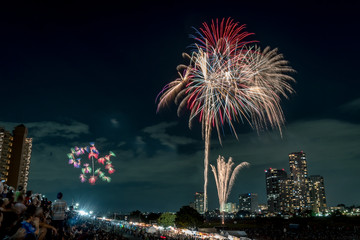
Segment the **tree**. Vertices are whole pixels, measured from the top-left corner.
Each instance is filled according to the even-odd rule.
[[[173,226],[174,226],[176,215],[172,213],[166,212],[162,214],[161,214],[160,218],[158,220],[158,224],[164,227]]]
[[[195,228],[202,224],[203,222],[203,217],[194,209],[189,206],[184,206],[180,208],[180,209],[176,214],[175,223],[177,227],[190,228]]]
[[[161,215],[160,213],[152,213],[148,214],[146,217],[145,215],[146,221],[146,223],[151,223],[149,224],[156,222],[157,222],[157,221]]]

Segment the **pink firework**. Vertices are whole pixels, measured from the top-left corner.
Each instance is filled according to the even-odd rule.
[[[74,149],[75,149],[75,153],[77,157],[78,156],[84,154],[85,152],[84,148],[80,148],[76,146]]]
[[[79,147],[75,147],[71,149],[71,153],[67,154],[69,159],[68,163],[72,165],[76,168],[80,168],[82,165],[81,172],[82,172],[79,177],[80,181],[84,183],[88,180],[89,183],[93,185],[95,184],[98,178],[106,182],[110,182],[111,178],[105,175],[104,171],[101,170],[101,167],[95,170],[95,162],[102,165],[105,165],[104,169],[105,168],[109,174],[114,174],[115,170],[110,160],[111,157],[116,155],[110,151],[109,154],[99,158],[99,152],[96,148],[94,143],[90,143],[90,146],[81,148]],[[86,162],[81,165],[81,156],[86,154],[88,152],[88,156],[89,162]],[[75,158],[76,155],[79,158]],[[85,158],[84,162],[87,159]]]
[[[96,160],[98,158],[99,152],[94,145],[94,143],[91,143],[91,146],[89,152],[88,158],[91,159],[93,156]]]
[[[95,176],[91,176],[89,179],[89,183],[93,185],[94,185],[97,179],[97,177]]]
[[[109,174],[113,174],[115,171],[115,169],[111,168],[109,168],[108,172]]]
[[[81,164],[80,158],[75,159],[74,153],[73,152],[68,154],[67,155],[69,159],[68,163],[71,165],[72,165],[76,168],[79,168]]]
[[[105,158],[103,157],[99,158],[98,159],[98,163],[101,163],[103,166],[105,162]]]
[[[92,168],[88,166],[90,165],[87,163],[82,165],[85,167],[83,168],[82,169],[83,174],[86,174],[91,172],[92,170]]]
[[[83,183],[86,182],[86,176],[84,174],[80,174],[80,178],[79,176],[81,182]]]
[[[81,163],[80,159],[74,162],[74,167],[76,168],[80,168]]]

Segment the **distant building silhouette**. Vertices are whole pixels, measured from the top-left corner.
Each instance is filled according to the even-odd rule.
[[[326,199],[325,192],[324,179],[322,176],[318,175],[313,175],[309,177],[309,186],[310,202],[311,210],[316,213],[323,212],[326,210]]]
[[[12,143],[10,144],[11,152],[9,160],[9,164],[4,167],[8,167],[6,183],[10,186],[12,186],[16,189],[21,185],[26,192],[27,187],[29,170],[30,164],[32,145],[32,139],[27,137],[28,131],[26,127],[22,124],[13,129]],[[3,165],[4,160],[1,158],[1,162]]]
[[[196,192],[195,194],[194,207],[200,214],[204,214],[204,193],[202,192]]]
[[[255,193],[247,193],[245,194],[240,194],[239,197],[239,211],[248,211],[252,213],[256,213],[259,211],[258,200],[258,195]]]
[[[236,213],[238,210],[237,205],[238,204],[229,202],[227,203],[226,203],[224,208],[224,212],[229,213]]]

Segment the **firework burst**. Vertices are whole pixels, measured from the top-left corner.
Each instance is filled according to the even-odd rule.
[[[256,41],[244,41],[252,33],[244,32],[244,26],[234,22],[229,18],[226,23],[224,19],[220,23],[213,21],[210,27],[205,23],[198,33],[194,50],[191,55],[185,54],[182,55],[190,60],[188,65],[178,65],[179,78],[166,85],[159,95],[158,111],[173,101],[178,105],[178,115],[180,116],[186,109],[190,111],[189,124],[190,129],[194,119],[198,119],[202,126],[202,132],[205,143],[204,170],[204,208],[206,212],[208,162],[211,130],[215,128],[221,144],[221,133],[225,125],[229,126],[233,134],[238,137],[235,129],[234,122],[249,123],[251,127],[258,131],[265,128],[269,125],[280,130],[284,122],[284,117],[280,104],[281,96],[287,97],[287,93],[293,92],[290,82],[295,80],[288,74],[294,71],[277,51],[277,49],[271,50],[267,46],[263,51],[257,46],[252,44]]]
[[[117,156],[110,150],[109,154],[99,158],[99,152],[96,148],[94,143],[90,143],[90,146],[82,147],[83,148],[76,147],[72,148],[70,153],[67,154],[69,160],[69,164],[74,165],[75,168],[81,168],[81,156],[88,153],[88,158],[90,162],[82,164],[81,172],[79,178],[82,183],[86,182],[89,176],[88,182],[93,185],[97,182],[98,177],[104,181],[109,182],[112,180],[109,176],[105,176],[105,173],[101,169],[101,165],[105,165],[105,169],[107,170],[109,174],[114,174],[115,170],[109,158]],[[95,165],[96,159],[100,168],[95,169]],[[85,161],[86,157],[84,160]]]

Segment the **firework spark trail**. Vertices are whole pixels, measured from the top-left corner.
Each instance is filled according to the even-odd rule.
[[[243,162],[235,167],[234,171],[232,171],[232,168],[234,164],[231,157],[230,157],[228,162],[226,164],[224,157],[220,156],[219,156],[217,160],[217,168],[214,166],[210,164],[210,166],[214,175],[216,185],[218,193],[220,212],[224,212],[224,208],[233,186],[234,185],[236,176],[240,170],[241,169],[246,166],[250,166],[248,162]],[[222,219],[223,224],[224,223],[224,219]]]
[[[220,133],[224,125],[228,124],[233,134],[238,138],[233,122],[248,123],[255,130],[267,129],[268,125],[272,128],[277,129],[281,132],[281,128],[284,123],[284,117],[280,104],[281,96],[288,97],[287,93],[294,93],[290,83],[295,80],[288,74],[294,71],[277,51],[277,49],[272,50],[267,46],[263,51],[257,45],[251,45],[256,41],[245,41],[243,39],[252,34],[244,31],[244,25],[239,26],[230,19],[223,19],[221,23],[212,21],[211,27],[205,23],[197,33],[195,48],[191,55],[183,54],[191,62],[187,65],[179,65],[177,69],[179,74],[179,78],[165,86],[159,95],[158,111],[173,101],[179,105],[177,113],[179,117],[186,108],[190,110],[189,125],[190,129],[194,119],[198,118],[202,126],[202,134],[205,141],[204,162],[204,211],[207,211],[207,177],[210,142],[212,128],[216,129],[220,144],[222,144]]]

